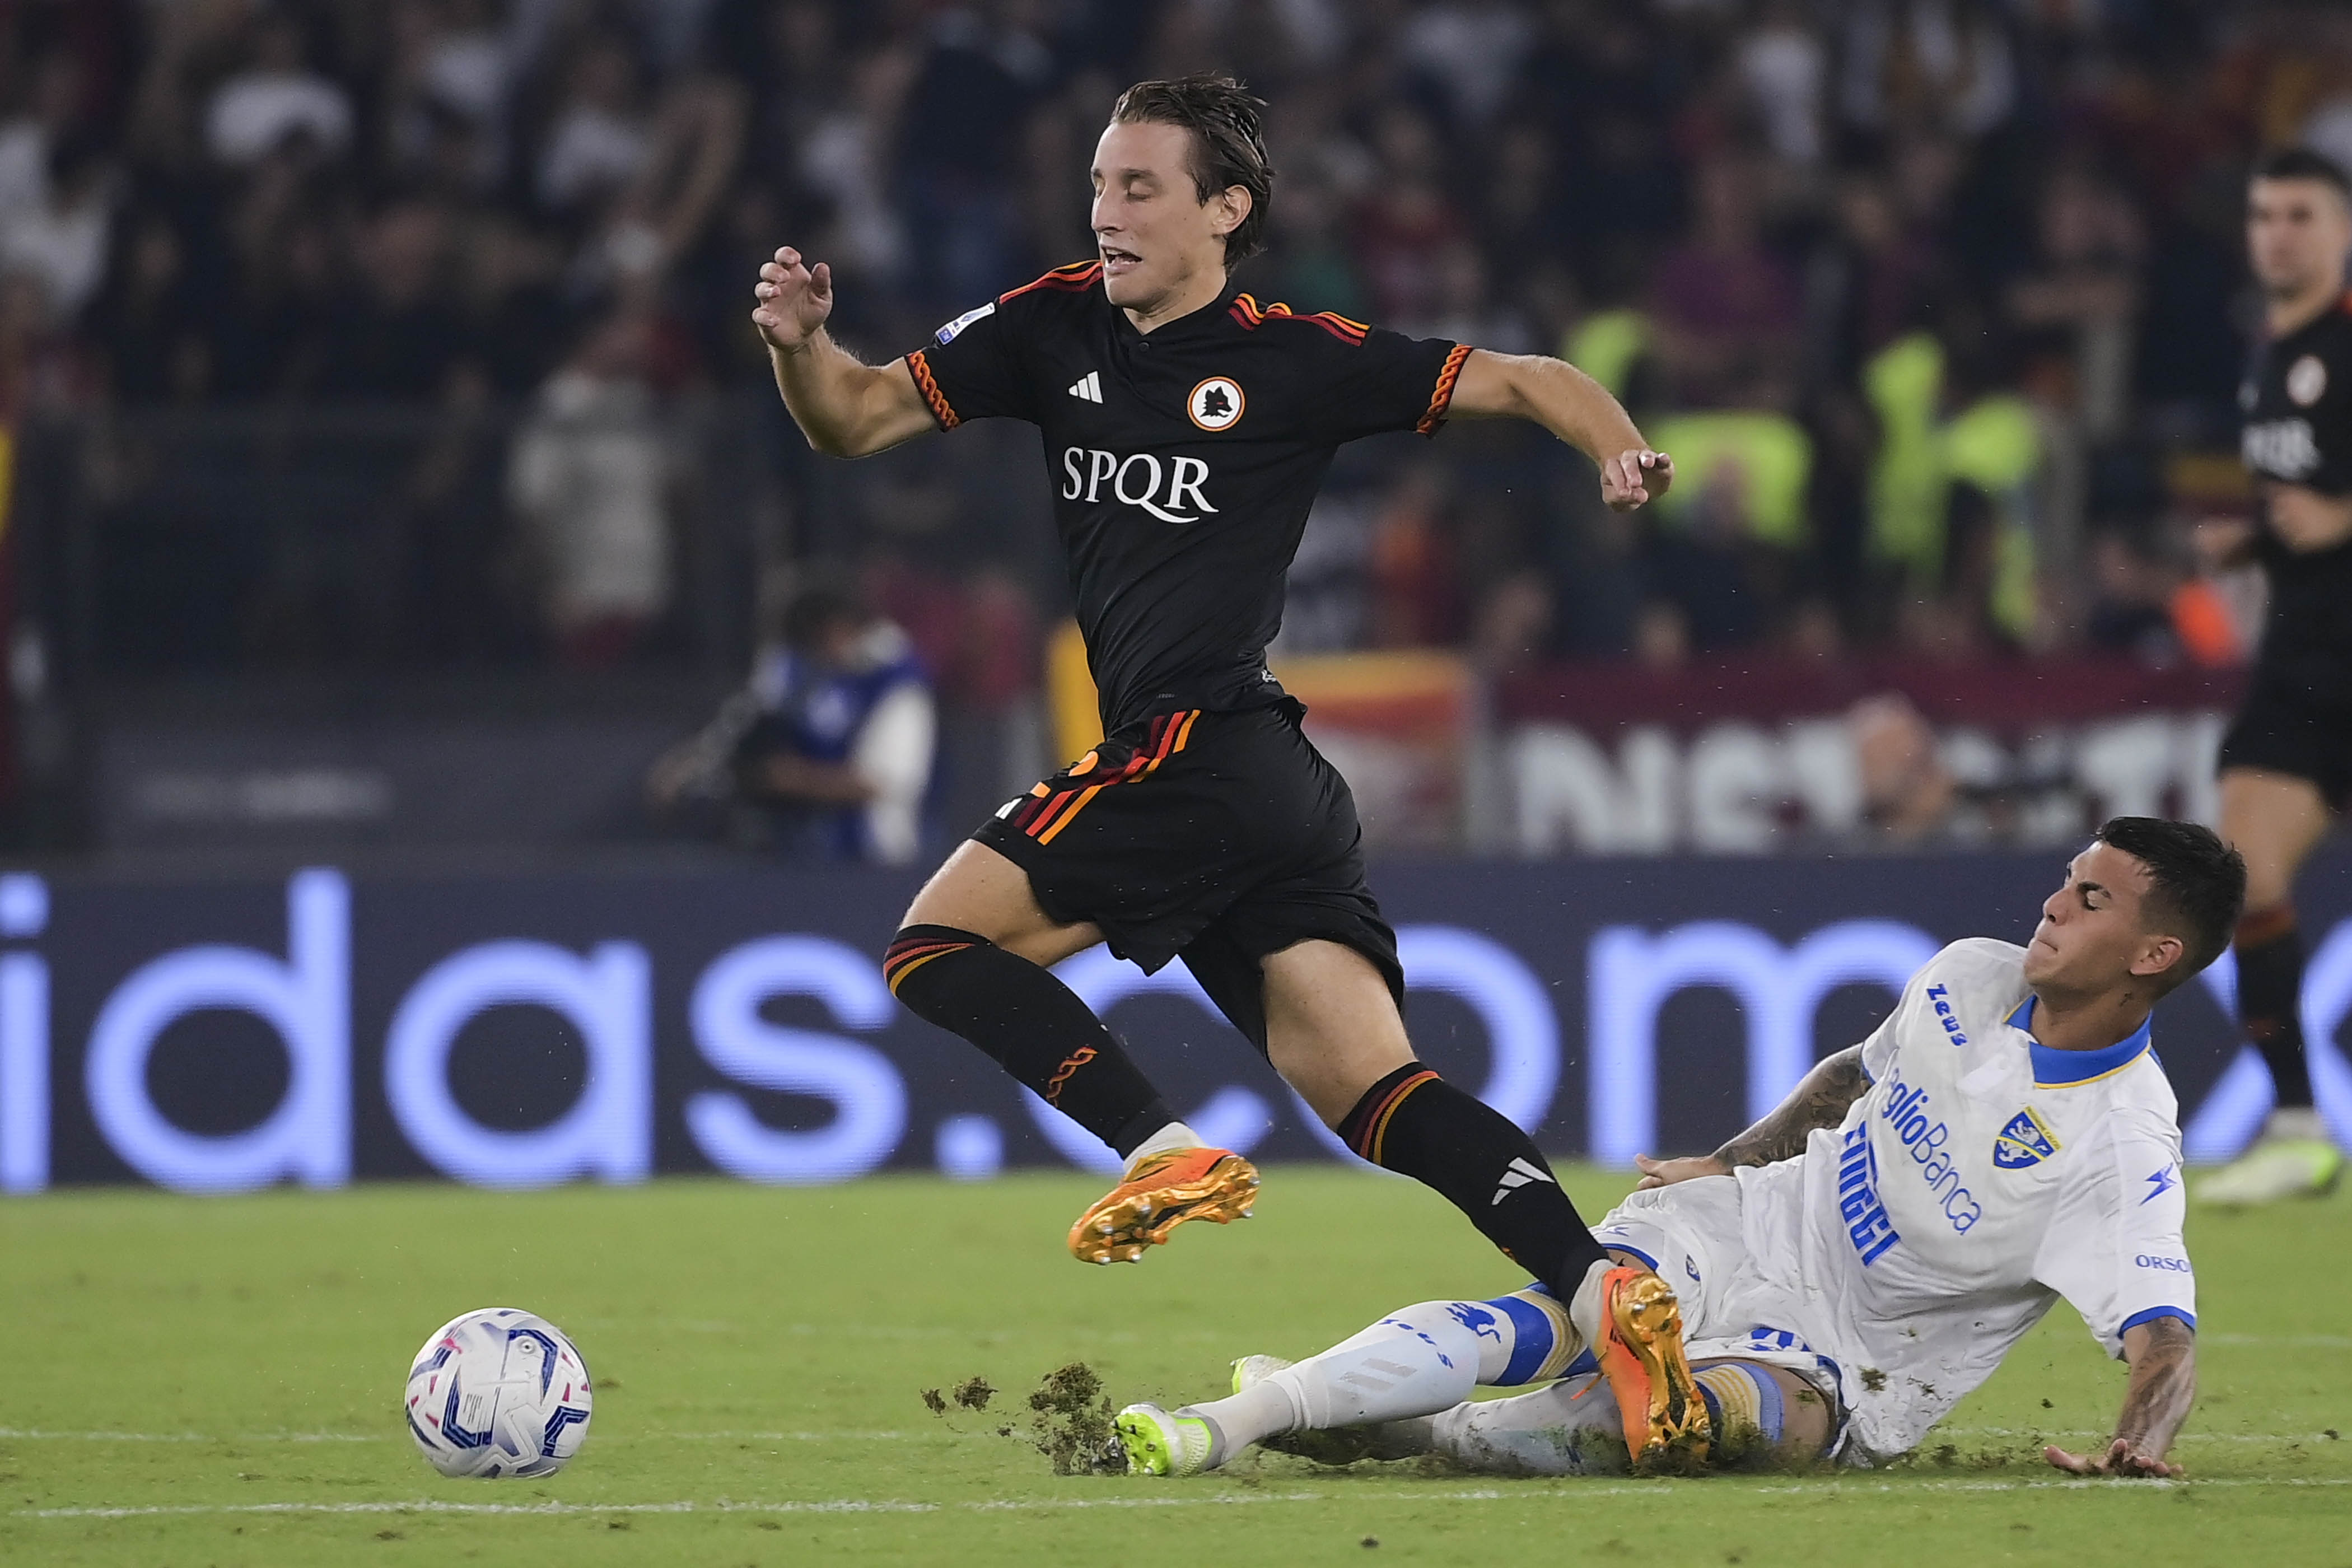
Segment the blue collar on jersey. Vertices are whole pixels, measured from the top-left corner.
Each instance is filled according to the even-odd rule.
[[[2036,1087],[2074,1087],[2116,1074],[2151,1048],[2152,1015],[2131,1035],[2114,1045],[2095,1051],[2072,1051],[2048,1047],[2032,1037],[2032,1021],[2037,1000],[2031,993],[2004,1022],[2028,1034]]]

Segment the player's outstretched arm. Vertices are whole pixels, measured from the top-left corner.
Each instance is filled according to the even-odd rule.
[[[1602,500],[1615,510],[1630,510],[1665,493],[1674,478],[1671,458],[1650,447],[1621,404],[1601,384],[1564,361],[1539,355],[1510,355],[1474,349],[1465,360],[1447,413],[1455,417],[1519,417],[1538,423],[1592,458],[1601,469]]]
[[[2126,1330],[2123,1344],[2131,1373],[2115,1437],[2103,1454],[2076,1456],[2053,1445],[2045,1447],[2045,1458],[2054,1467],[2076,1475],[2134,1478],[2178,1478],[2186,1472],[2164,1458],[2194,1404],[2194,1331],[2179,1318],[2160,1317]]]
[[[1643,1174],[1638,1189],[1654,1188],[1704,1175],[1725,1174],[1740,1165],[1761,1166],[1801,1154],[1812,1129],[1837,1127],[1853,1103],[1870,1089],[1870,1079],[1862,1068],[1862,1047],[1857,1044],[1820,1061],[1780,1106],[1710,1155],[1664,1160],[1638,1154],[1636,1163]]]
[[[808,265],[797,250],[783,247],[761,268],[751,318],[768,348],[776,382],[787,407],[814,449],[831,456],[858,458],[891,447],[935,427],[931,414],[903,360],[880,367],[866,365],[834,343],[824,329],[835,300],[828,265]]]

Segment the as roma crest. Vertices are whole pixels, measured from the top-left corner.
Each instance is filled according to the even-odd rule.
[[[1203,380],[1193,388],[1188,398],[1187,410],[1192,423],[1203,430],[1217,432],[1230,428],[1241,417],[1245,407],[1245,396],[1236,382],[1228,377],[1213,376]]]

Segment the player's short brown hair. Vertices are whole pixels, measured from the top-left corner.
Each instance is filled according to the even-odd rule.
[[[2167,993],[2206,967],[2228,947],[2243,910],[2247,871],[2242,856],[2210,829],[2195,823],[2139,816],[2124,816],[2109,819],[2097,830],[2096,840],[2141,860],[2148,873],[2149,889],[2143,905],[2143,927],[2181,939],[2183,957],[2163,978]]]
[[[1250,212],[1225,238],[1225,259],[1228,268],[1261,249],[1271,205],[1275,173],[1266,152],[1260,112],[1267,106],[1230,76],[1198,74],[1179,79],[1137,82],[1121,95],[1109,116],[1113,124],[1162,123],[1181,127],[1192,133],[1191,174],[1200,203],[1234,185],[1245,189],[1253,199]]]

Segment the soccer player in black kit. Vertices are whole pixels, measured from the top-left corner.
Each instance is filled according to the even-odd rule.
[[[2343,171],[2320,154],[2293,148],[2265,156],[2249,182],[2248,239],[2251,268],[2265,299],[2265,335],[2239,394],[2245,412],[2241,454],[2260,492],[2255,522],[2228,531],[2212,552],[2218,561],[2258,561],[2269,584],[2269,615],[2243,704],[2221,747],[2221,835],[2243,854],[2248,868],[2246,912],[2235,938],[2241,1026],[2266,1059],[2275,1089],[2275,1110],[2252,1152],[2197,1187],[2203,1201],[2244,1205],[2330,1190],[2344,1164],[2315,1110],[2298,1012],[2305,955],[2292,900],[2294,877],[2352,795],[2352,294],[2347,291],[2347,261],[2352,261],[2352,190]]]
[[[868,367],[829,342],[830,271],[785,247],[761,272],[755,312],[787,407],[819,452],[855,458],[979,417],[1011,416],[1038,425],[1107,739],[982,826],[919,891],[883,963],[892,992],[918,1016],[963,1037],[1123,1156],[1126,1179],[1077,1221],[1068,1244],[1086,1261],[1134,1260],[1181,1222],[1245,1215],[1258,1175],[1236,1152],[1202,1146],[1103,1025],[1046,967],[1100,941],[1150,972],[1177,957],[1309,1106],[1368,1160],[1424,1181],[1556,1294],[1612,1377],[1633,1451],[1702,1441],[1706,1420],[1681,1350],[1678,1308],[1664,1281],[1607,1258],[1522,1130],[1415,1060],[1399,1009],[1404,984],[1394,938],[1365,885],[1357,815],[1346,783],[1300,733],[1301,709],[1265,668],[1289,566],[1315,493],[1340,442],[1391,430],[1433,432],[1450,416],[1537,420],[1596,459],[1608,504],[1630,509],[1664,491],[1673,473],[1607,392],[1564,363],[1404,338],[1330,314],[1301,316],[1238,290],[1229,271],[1259,246],[1273,193],[1256,101],[1226,78],[1139,83],[1118,100],[1092,167],[1097,259],[1064,267],[959,317],[899,362]]]

